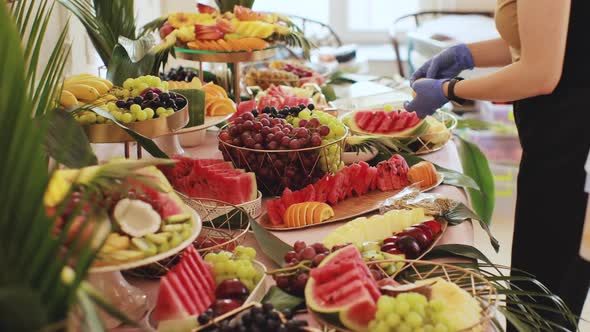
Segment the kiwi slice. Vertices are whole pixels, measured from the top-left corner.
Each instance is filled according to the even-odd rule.
[[[186,221],[191,219],[191,216],[188,214],[176,214],[178,215],[174,215],[167,217],[164,219],[165,223],[169,224],[182,223]]]

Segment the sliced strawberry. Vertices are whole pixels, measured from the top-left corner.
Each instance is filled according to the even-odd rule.
[[[218,18],[217,20],[216,27],[221,31],[226,34],[231,33],[235,31],[235,27],[233,25],[229,20],[222,18]]]
[[[197,3],[197,8],[199,12],[200,13],[211,14],[217,12],[217,9],[211,6],[206,5],[201,3]]]
[[[194,30],[195,28],[195,34],[197,38],[197,39],[204,40],[216,40],[221,39],[225,36],[224,32],[220,30],[217,26],[208,26],[204,25],[196,24]]]

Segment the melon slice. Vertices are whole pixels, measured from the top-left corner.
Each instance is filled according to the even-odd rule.
[[[190,245],[184,253],[179,263],[171,270],[167,272],[165,276],[160,279],[160,286],[153,315],[154,319],[158,321],[178,319],[193,315],[198,315],[204,312],[214,302],[214,293],[215,285],[211,269],[207,265],[201,258],[197,251]]]
[[[359,331],[365,331],[370,321],[374,319],[377,299],[380,295],[378,287],[356,246],[347,246],[327,256],[317,268],[311,270],[309,279],[305,289],[305,296],[308,307],[312,310],[321,314],[338,313],[346,327]]]
[[[347,123],[352,132],[366,134],[378,134],[389,135],[395,137],[406,137],[414,135],[415,132],[424,132],[429,125],[427,121],[419,118],[414,112],[400,111],[393,111],[389,112],[381,110],[368,110],[366,111],[356,111],[349,119]]]

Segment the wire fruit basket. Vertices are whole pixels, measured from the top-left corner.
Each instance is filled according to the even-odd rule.
[[[237,246],[241,244],[249,230],[253,217],[247,210],[242,207],[218,200],[203,198],[189,198],[186,196],[180,195],[184,202],[198,213],[201,218],[202,224],[201,232],[192,244],[203,257],[208,253],[222,251],[232,251]],[[152,279],[156,279],[161,277],[179,261],[182,256],[183,252],[177,254],[149,265],[124,272],[130,276]],[[260,196],[259,194],[258,201],[260,208]]]
[[[219,144],[224,160],[232,162],[235,168],[240,168],[255,173],[259,190],[264,194],[272,196],[280,195],[284,189],[299,190],[312,183],[316,182],[327,173],[334,173],[340,169],[345,141],[348,131],[343,136],[335,140],[317,147],[283,150],[260,150],[236,146],[228,143],[218,138]]]
[[[474,324],[460,331],[461,332],[474,332],[485,331],[490,325],[495,313],[496,307],[498,303],[498,294],[495,286],[475,269],[466,268],[450,264],[431,261],[411,260],[383,260],[367,262],[368,267],[376,266],[381,269],[380,265],[384,263],[397,263],[402,262],[406,264],[407,268],[400,273],[394,276],[397,282],[404,284],[414,283],[418,281],[440,278],[447,281],[455,284],[468,293],[477,301],[481,309],[479,320]],[[308,308],[310,313],[320,324],[329,329],[337,331],[348,332],[353,332],[328,317],[323,317],[321,313],[314,312]]]

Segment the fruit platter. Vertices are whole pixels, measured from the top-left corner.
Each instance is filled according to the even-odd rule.
[[[347,246],[326,256],[319,265],[311,270],[305,287],[306,303],[309,312],[324,325],[340,331],[411,331],[415,330],[434,331],[484,331],[490,326],[497,301],[496,289],[489,281],[475,271],[448,264],[423,261],[381,260],[366,264],[358,249],[353,246]],[[370,267],[391,264],[403,264],[410,263],[411,268],[405,271],[403,282],[399,282],[392,278],[387,278],[376,281],[371,275]]]
[[[266,268],[255,260],[256,252],[252,247],[237,246],[233,251],[219,251],[206,254],[203,258],[192,245],[183,254],[178,263],[167,272],[159,281],[159,287],[155,307],[149,316],[151,325],[161,331],[189,331],[195,328],[252,302],[261,300],[264,293],[264,288],[262,283]]]
[[[325,66],[297,61],[285,61],[273,60],[261,62],[248,66],[244,70],[244,82],[246,86],[258,86],[263,89],[267,89],[272,85],[283,85],[295,87],[299,87],[307,83],[313,83],[320,86],[324,84],[327,76],[329,72]]]
[[[334,174],[327,173],[319,180],[299,190],[284,189],[280,197],[271,199],[266,202],[267,213],[260,218],[260,224],[267,229],[276,230],[289,230],[310,227],[345,220],[377,210],[383,201],[410,185],[416,186],[420,191],[427,191],[441,184],[444,176],[440,175],[431,163],[423,162],[409,167],[402,155],[393,155],[390,159],[379,162],[376,166],[370,166],[365,162],[359,162],[346,166]]]
[[[395,109],[390,106],[379,109],[357,110],[346,113],[339,118],[348,127],[352,135],[347,141],[348,145],[365,146],[369,147],[374,143],[384,144],[398,151],[411,152],[419,155],[433,152],[442,148],[452,138],[452,130],[457,126],[457,119],[450,113],[438,110],[434,115],[421,119],[413,112],[409,112],[403,109]]]
[[[73,118],[81,123],[90,141],[94,143],[108,143],[127,142],[133,140],[128,134],[112,121],[116,121],[147,137],[153,138],[165,135],[184,127],[189,122],[188,103],[185,96],[168,90],[168,83],[155,76],[146,75],[134,79],[130,78],[123,83],[123,87],[115,87],[107,80],[88,74],[81,74],[66,79],[60,101],[61,105],[66,108],[84,106],[74,111]]]
[[[285,107],[280,110],[274,107],[266,107],[260,111],[256,109],[244,113],[222,128],[218,136],[219,144],[224,160],[231,161],[235,168],[241,168],[254,173],[259,187],[263,194],[276,195],[286,188],[297,190],[317,181],[327,173],[337,171],[344,166],[340,158],[344,140],[347,134],[347,128],[333,116],[325,112],[315,109],[313,104],[308,105],[302,104],[297,107]]]
[[[263,51],[282,43],[296,43],[300,46],[309,44],[298,29],[284,16],[279,14],[257,12],[237,4],[231,11],[221,12],[216,8],[199,3],[197,6],[198,12],[179,12],[168,15],[166,20],[160,28],[160,35],[165,45],[176,45],[175,50],[178,56],[193,54],[212,54],[216,53],[223,54],[250,53],[254,51]],[[220,60],[217,62],[233,62]],[[242,59],[241,61],[256,59]]]
[[[274,107],[278,109],[282,109],[286,107],[296,107],[302,104],[305,105],[313,104],[316,109],[321,110],[333,109],[332,105],[327,101],[319,86],[314,83],[305,83],[300,86],[295,87],[287,85],[276,85],[272,84],[265,88],[258,86],[248,86],[247,90],[252,99],[249,101],[241,102],[238,106],[238,114],[255,109],[260,111],[267,107]]]

